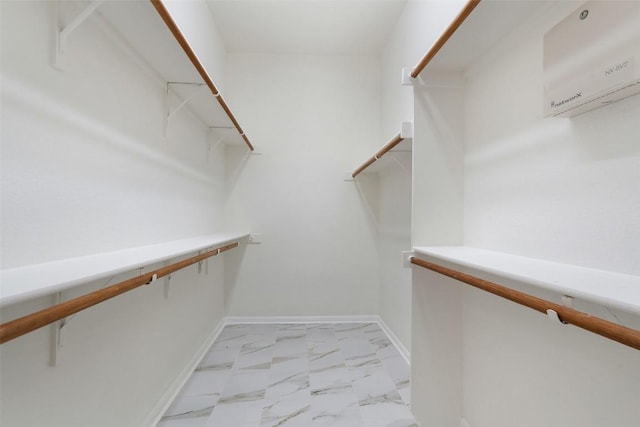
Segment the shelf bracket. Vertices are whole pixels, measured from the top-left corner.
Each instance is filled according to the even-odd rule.
[[[174,82],[167,82],[166,88],[165,105],[165,111],[163,132],[165,137],[167,133],[169,122],[172,116],[179,111],[193,99],[198,93],[198,90],[194,91],[181,102],[176,108],[172,109],[170,101],[172,90],[170,89],[174,86],[191,86],[199,88],[206,86],[202,83],[196,83]]]
[[[164,299],[167,300],[169,299],[170,288],[171,274],[169,274],[164,277]],[[166,266],[170,265],[170,261],[166,261],[163,263],[165,267]]]
[[[51,324],[50,329],[51,333],[50,338],[50,355],[49,362],[50,366],[55,367],[57,364],[58,354],[61,347],[61,332],[62,328],[66,322],[66,318],[65,318]],[[60,303],[62,298],[62,292],[58,292],[53,294],[52,301],[52,305],[56,305]]]
[[[412,266],[411,259],[415,256],[415,252],[412,250],[408,251],[403,251],[401,252],[402,256],[402,267],[405,268],[411,268]]]
[[[72,32],[80,26],[105,0],[94,0],[88,5],[69,23],[63,27],[61,20],[61,4],[64,0],[58,0],[56,5],[55,40],[53,60],[54,60],[54,66],[58,68],[60,67],[60,60],[66,49],[67,45],[67,41]]]

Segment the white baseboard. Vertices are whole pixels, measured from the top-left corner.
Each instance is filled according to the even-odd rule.
[[[402,356],[410,367],[411,364],[410,359],[410,353],[404,345],[398,338],[395,334],[384,321],[379,315],[377,322],[381,328],[389,338],[394,346]]]
[[[305,324],[314,323],[379,323],[380,317],[376,315],[344,315],[340,316],[228,316],[224,319],[226,324],[268,324],[281,323],[285,324],[292,323],[301,323]]]
[[[155,427],[174,400],[180,391],[189,379],[194,371],[200,363],[213,343],[217,338],[226,324],[224,317],[214,329],[176,378],[165,392],[159,401],[154,406],[145,419],[142,426]]]

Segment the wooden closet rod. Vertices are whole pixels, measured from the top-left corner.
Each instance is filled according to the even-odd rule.
[[[358,175],[377,160],[387,153],[405,139],[400,135],[402,134],[397,134],[393,139],[386,144],[377,152],[375,154],[352,173],[352,177],[354,178]]]
[[[446,43],[480,2],[482,0],[469,0],[462,10],[442,34],[431,48],[415,67],[410,76],[415,79],[423,70],[427,65]]]
[[[157,11],[198,72],[229,118],[243,139],[250,150],[254,150],[253,146],[244,132],[214,83],[204,67],[164,5],[161,0],[149,0]]]
[[[239,243],[235,242],[169,265],[93,292],[27,315],[0,325],[0,344],[4,343],[18,337],[90,307],[146,284],[150,284],[157,279],[221,253],[237,247]]]
[[[439,265],[420,259],[412,257],[411,263],[452,278],[493,294],[533,309],[547,315],[547,310],[554,310],[563,323],[568,323],[631,347],[640,350],[640,331],[617,324],[608,321],[562,305],[550,302],[540,298],[515,290]]]

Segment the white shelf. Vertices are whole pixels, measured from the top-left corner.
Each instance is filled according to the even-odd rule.
[[[204,123],[209,127],[217,128],[216,132],[225,138],[225,143],[244,144],[242,137],[236,130],[233,123],[211,92],[169,29],[153,6],[150,1],[109,1],[101,4],[96,13],[102,17],[130,46],[165,82],[180,83],[203,84],[201,88],[190,86],[172,85],[171,92],[181,99],[190,99],[187,107]],[[180,104],[175,99],[173,103]],[[195,91],[196,95],[191,97]]]
[[[636,276],[535,259],[469,247],[455,247],[413,247],[418,257],[435,263],[443,261],[456,267],[469,268],[479,272],[489,273],[525,284],[550,290],[609,307],[640,314],[640,276]]]
[[[235,233],[229,232],[196,237],[153,245],[132,248],[118,251],[108,252],[9,269],[0,271],[0,306],[4,306],[51,294],[86,283],[174,258],[208,248],[218,247],[234,241],[242,240],[249,237],[249,233]]]
[[[428,70],[453,71],[461,71],[465,70],[511,32],[520,26],[530,17],[540,12],[554,3],[554,0],[537,0],[535,1],[481,1],[455,32],[429,62],[424,71],[424,79],[428,78]]]

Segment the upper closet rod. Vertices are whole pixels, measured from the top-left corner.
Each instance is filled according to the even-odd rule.
[[[215,97],[251,151],[255,150],[253,146],[239,124],[237,120],[231,111],[217,88],[204,67],[193,50],[173,19],[164,5],[161,0],[150,0],[153,5],[184,51]]]
[[[67,317],[73,314],[146,284],[149,284],[160,278],[191,265],[239,246],[238,241],[226,245],[155,270],[90,293],[27,315],[9,322],[4,323],[0,325],[0,344],[4,343],[42,327]]]
[[[352,173],[352,177],[354,178],[358,175],[377,160],[387,153],[401,142],[404,140],[401,133],[398,133],[392,140],[386,144],[377,152],[375,154]]]
[[[456,17],[426,54],[419,62],[411,73],[411,77],[416,79],[426,66],[446,43],[480,2],[482,0],[469,0],[460,13]]]
[[[555,316],[564,323],[568,323],[618,342],[633,348],[640,350],[640,331],[636,330],[598,318],[572,308],[550,302],[522,292],[499,285],[492,282],[413,257],[411,263],[452,278],[488,292],[533,309],[542,313]]]

